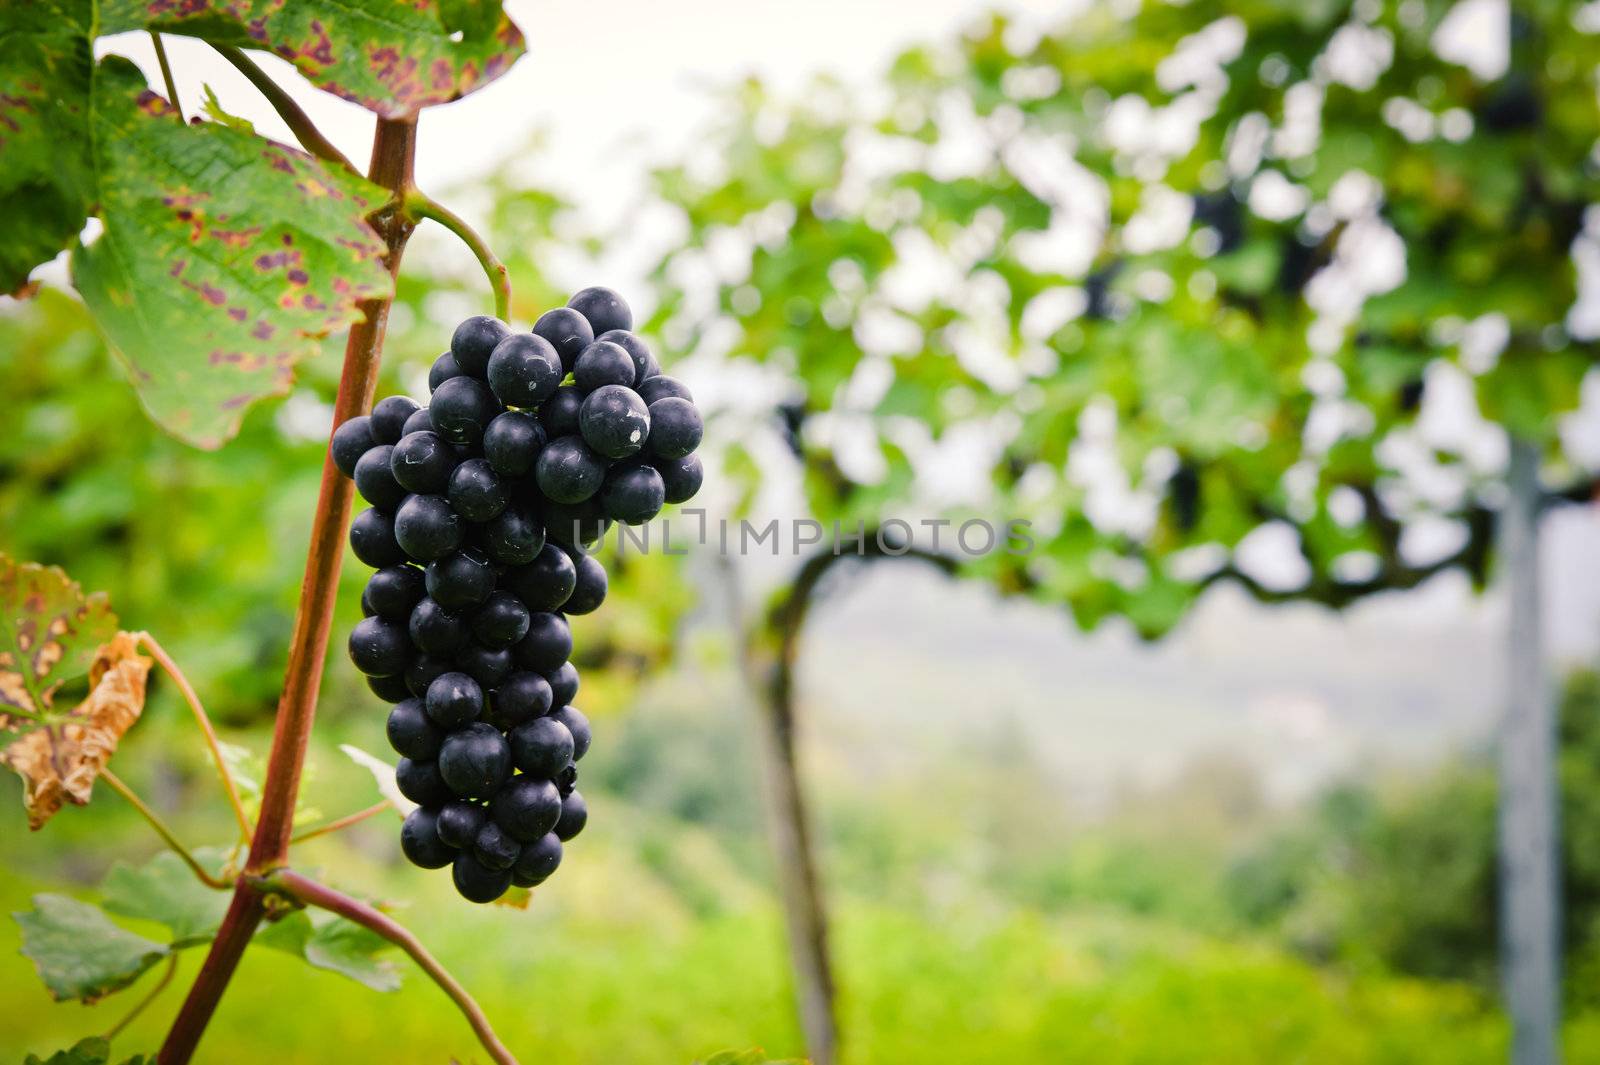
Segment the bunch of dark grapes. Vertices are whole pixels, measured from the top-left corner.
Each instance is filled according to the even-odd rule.
[[[429,375],[430,406],[392,395],[338,427],[331,440],[332,458],[371,506],[353,520],[349,537],[356,556],[376,570],[361,596],[365,618],[351,633],[348,653],[378,695],[393,704],[386,731],[398,755],[398,789],[418,805],[401,828],[401,846],[408,860],[424,868],[451,866],[458,893],[473,902],[492,902],[512,885],[533,886],[548,878],[561,862],[563,846],[584,828],[588,809],[576,785],[578,764],[590,745],[590,723],[572,703],[579,687],[568,617],[595,611],[608,591],[605,569],[588,551],[615,521],[637,524],[694,495],[703,479],[696,448],[703,424],[687,387],[663,374],[647,345],[631,332],[632,313],[616,292],[589,287],[521,334],[491,316],[462,321]]]

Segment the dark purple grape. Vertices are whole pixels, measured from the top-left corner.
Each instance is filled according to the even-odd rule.
[[[552,501],[565,504],[580,503],[594,495],[603,481],[607,467],[605,459],[589,448],[580,437],[568,436],[551,440],[541,454],[536,465],[536,478],[539,489]]]
[[[485,867],[496,869],[510,869],[520,857],[521,845],[494,821],[486,821],[474,841],[473,854]]]
[[[512,504],[483,526],[483,548],[491,560],[506,566],[518,566],[532,562],[545,545],[546,538],[544,526],[530,509],[518,504]]]
[[[661,473],[648,464],[639,463],[631,466],[615,466],[608,473],[599,494],[600,505],[605,517],[631,525],[647,523],[658,514],[665,504],[666,488]]]
[[[407,494],[406,489],[395,480],[391,467],[392,445],[381,444],[368,450],[356,464],[353,476],[357,489],[363,498],[372,506],[390,509],[397,507]]]
[[[503,730],[509,730],[549,712],[553,704],[553,694],[550,684],[542,674],[526,672],[512,673],[490,695],[490,722]]]
[[[456,653],[456,662],[459,668],[477,680],[484,689],[494,689],[513,671],[514,661],[510,649],[505,648],[493,649],[472,643]]]
[[[546,442],[546,435],[543,427],[534,415],[523,411],[508,411],[494,419],[485,431],[482,445],[485,458],[494,472],[506,477],[521,477],[531,471]]]
[[[636,390],[647,404],[652,404],[661,399],[671,397],[681,398],[692,403],[693,397],[689,389],[676,378],[665,375],[657,375],[639,383]]]
[[[414,433],[426,431],[431,433],[432,429],[431,417],[427,407],[419,407],[406,421],[402,430],[402,439]]]
[[[444,735],[427,714],[422,699],[411,697],[395,705],[387,718],[386,735],[392,748],[400,755],[417,760],[430,760],[436,758]]]
[[[552,831],[563,843],[569,841],[582,831],[587,821],[587,805],[581,793],[574,789],[562,802],[562,812]]]
[[[511,886],[512,874],[510,870],[494,870],[483,865],[470,850],[463,850],[456,853],[452,869],[453,882],[459,894],[468,901],[481,904],[490,903],[499,898]]]
[[[513,331],[507,324],[492,316],[478,315],[463,320],[457,327],[452,336],[450,350],[459,369],[465,374],[477,378],[485,378],[489,361],[495,347]]]
[[[565,618],[556,613],[540,612],[531,615],[524,635],[512,650],[518,668],[542,672],[554,671],[570,657],[573,645],[571,630]]]
[[[411,696],[403,675],[396,675],[385,677],[366,677],[369,689],[380,699],[391,704],[397,704]]]
[[[359,622],[352,629],[348,644],[349,656],[359,671],[369,676],[391,676],[404,672],[410,653],[410,643],[403,625],[374,615]]]
[[[451,864],[456,858],[456,851],[444,843],[437,833],[435,811],[420,807],[407,814],[402,827],[401,838],[401,848],[404,855],[412,864],[425,869],[438,869]]]
[[[434,681],[440,676],[453,671],[455,667],[452,659],[428,654],[414,656],[405,670],[405,679],[409,691],[416,697],[424,697]]]
[[[434,393],[429,406],[430,418],[435,432],[451,443],[476,447],[481,443],[483,433],[488,424],[502,412],[503,408],[487,385],[473,377],[463,376],[445,380]]]
[[[394,444],[402,438],[404,424],[418,408],[418,404],[408,397],[396,395],[387,397],[376,404],[371,411],[371,431],[376,440],[384,444]]]
[[[534,887],[548,879],[560,865],[563,853],[561,841],[551,832],[536,841],[524,845],[513,869],[513,883],[521,887]]]
[[[649,406],[650,430],[648,444],[651,454],[666,459],[677,459],[689,454],[700,444],[704,428],[702,418],[691,402],[677,397],[667,397],[658,400]]]
[[[377,507],[370,507],[357,515],[350,525],[350,548],[360,560],[376,569],[386,566],[395,566],[408,560],[395,537],[395,524],[394,515]]]
[[[490,802],[490,817],[520,842],[532,842],[551,831],[560,817],[562,801],[556,788],[550,781],[517,776],[504,786]]]
[[[461,728],[477,720],[483,708],[484,700],[483,689],[474,678],[462,672],[449,672],[438,677],[429,685],[424,704],[428,717],[447,732]]]
[[[455,798],[440,774],[438,765],[433,761],[421,761],[403,757],[397,761],[395,772],[396,786],[405,797],[423,807],[436,808]]]
[[[470,622],[473,634],[479,643],[490,648],[512,647],[529,632],[530,613],[520,598],[508,591],[496,590],[477,610]]]
[[[442,495],[459,460],[455,448],[431,429],[408,433],[393,448],[391,455],[391,470],[396,481],[411,493]]]
[[[554,780],[568,764],[574,760],[575,739],[565,725],[551,717],[543,716],[532,720],[510,732],[508,738],[515,767],[529,776],[537,779]]]
[[[456,795],[465,798],[490,798],[509,777],[511,772],[511,751],[506,737],[490,724],[478,722],[463,726],[445,737],[437,761],[439,771],[445,782]]]
[[[578,504],[564,504],[546,500],[542,508],[546,524],[548,538],[570,550],[576,546],[590,547],[602,539],[612,524],[601,512],[598,498],[592,497]]]
[[[362,605],[373,614],[395,621],[406,621],[417,603],[425,596],[424,576],[421,570],[409,565],[397,565],[380,568],[369,579],[362,593]]]
[[[570,372],[578,354],[595,339],[593,330],[588,320],[575,310],[564,307],[548,311],[537,320],[532,331],[546,340],[555,348],[562,363],[563,374]]]
[[[488,818],[487,808],[479,804],[461,800],[455,800],[444,805],[439,811],[437,817],[437,831],[440,838],[446,845],[455,848],[463,848],[471,846]]]
[[[615,329],[631,330],[633,322],[631,310],[619,294],[607,288],[595,286],[583,289],[572,296],[567,306],[579,312],[586,319],[596,336]]]
[[[468,635],[468,627],[463,617],[447,611],[431,598],[424,598],[419,602],[410,615],[408,626],[409,635],[414,645],[424,652],[444,656],[451,655],[464,645]]]
[[[554,706],[558,708],[569,705],[577,694],[580,684],[580,676],[575,666],[569,661],[556,670],[545,674],[546,678],[551,686]]]
[[[507,503],[505,487],[487,460],[473,457],[455,468],[448,481],[448,497],[450,505],[461,517],[474,522],[487,522],[503,511]]]
[[[660,366],[651,350],[639,336],[627,330],[611,330],[595,339],[615,343],[628,352],[635,365],[635,385],[660,374]]]
[[[636,371],[632,357],[626,349],[615,343],[597,340],[582,352],[576,360],[573,371],[574,382],[580,391],[586,394],[606,385],[614,384],[630,387],[636,382]]]
[[[463,535],[462,522],[445,497],[434,495],[410,495],[400,506],[396,513],[394,525],[397,543],[408,556],[420,562],[432,562],[453,553],[461,544]]]
[[[586,716],[576,708],[570,705],[563,705],[549,715],[550,719],[557,721],[564,725],[572,735],[574,742],[574,752],[571,759],[575,762],[581,760],[588,750],[592,739],[592,732],[590,724]]]
[[[330,439],[330,453],[336,467],[347,477],[353,477],[357,463],[365,453],[379,444],[372,432],[370,416],[359,415],[347,419],[334,430]]]
[[[566,372],[555,347],[542,337],[534,334],[512,334],[500,342],[494,350],[488,364],[488,380],[491,388],[502,403],[513,407],[528,408],[535,407],[546,400],[560,384]]]
[[[651,463],[661,474],[665,489],[665,501],[670,504],[679,504],[688,501],[697,493],[703,483],[703,466],[698,456],[690,454],[677,459],[656,459]]]
[[[460,376],[464,373],[451,352],[446,351],[437,358],[431,366],[428,378],[428,385],[430,392],[435,391],[444,381],[453,377]]]
[[[529,564],[508,570],[502,577],[502,584],[521,599],[530,611],[552,611],[560,609],[570,595],[576,583],[576,571],[569,557],[557,546],[548,542]]]
[[[474,549],[467,548],[429,564],[425,572],[426,587],[430,597],[446,610],[457,611],[476,606],[485,600],[494,587],[495,572],[488,558]]]
[[[539,410],[539,419],[548,440],[579,433],[579,413],[584,395],[575,385],[562,385]]]
[[[580,429],[583,440],[596,453],[609,459],[623,459],[642,450],[651,432],[651,417],[643,400],[631,389],[622,385],[608,384],[593,391],[585,399],[580,409]]]
[[[591,555],[583,554],[573,558],[576,574],[575,588],[563,608],[567,614],[580,615],[591,613],[603,603],[608,589],[608,579],[603,565]]]

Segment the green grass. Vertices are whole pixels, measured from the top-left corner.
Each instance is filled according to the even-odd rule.
[[[937,861],[901,861],[861,876],[855,835],[831,833],[847,1065],[972,1065],[976,1063],[1373,1063],[1463,1065],[1504,1061],[1507,1027],[1491,1001],[1468,985],[1401,979],[1374,970],[1317,968],[1263,938],[1247,939],[1193,919],[1185,906],[1141,914],[1071,891],[1005,893],[993,878]],[[561,871],[523,910],[472,907],[455,898],[446,875],[421,873],[397,863],[393,820],[381,818],[297,851],[297,864],[353,892],[399,903],[398,914],[477,996],[522,1061],[561,1065],[682,1065],[721,1048],[760,1045],[777,1056],[800,1053],[779,916],[751,839],[719,835],[599,790],[590,796],[596,815]],[[198,1061],[237,1064],[484,1061],[465,1024],[439,990],[406,967],[403,989],[384,996],[274,951],[249,952],[206,1038]],[[107,794],[86,809],[67,809],[42,833],[0,832],[0,907],[14,912],[39,890],[65,891],[86,898],[113,858],[137,860],[154,852],[155,841],[126,806]],[[0,1064],[108,1029],[141,993],[139,986],[93,1007],[52,1003],[21,956],[16,924],[0,919]],[[203,763],[160,762],[162,727],[154,726],[129,761],[141,790],[172,812],[180,835],[199,842],[228,831]],[[370,802],[371,780],[323,744],[311,790],[325,815]],[[201,957],[189,951],[175,986],[117,1042],[123,1055],[154,1049]],[[1567,1025],[1569,1061],[1600,1061],[1600,1015],[1585,1015]],[[0,785],[0,801],[17,819],[15,781]],[[379,750],[372,737],[352,728],[350,738]]]
[[[914,913],[852,899],[841,910],[838,931],[850,1063],[1094,1062],[1497,1062],[1505,1055],[1505,1024],[1479,996],[1463,988],[1382,977],[1338,979],[1270,948],[1192,935],[1169,923],[1087,911],[1053,916],[966,899]],[[412,898],[401,915],[479,997],[509,1044],[527,1061],[618,1064],[683,1062],[725,1046],[761,1045],[776,1054],[799,1051],[783,964],[781,927],[771,900],[726,868],[707,870],[723,889],[719,905],[690,907],[633,856],[623,836],[601,830],[526,912],[455,903],[442,879],[391,867],[361,856],[373,839],[323,843],[318,858],[339,861],[347,885],[385,896]],[[461,1019],[434,986],[410,973],[400,992],[383,996],[269,950],[249,953],[204,1044],[201,1060],[280,1065],[344,1061],[481,1061]],[[0,923],[0,1051],[7,1062],[108,1027],[132,999],[121,995],[93,1008],[50,1002],[18,955],[15,925]],[[178,1001],[175,989],[118,1042],[123,1053],[153,1047]],[[10,874],[0,880],[0,902],[12,911],[43,884]],[[1600,1032],[1588,1023],[1572,1030],[1572,1060],[1594,1060]],[[200,955],[191,951],[180,976],[191,977]]]

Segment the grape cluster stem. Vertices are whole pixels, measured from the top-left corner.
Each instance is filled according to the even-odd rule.
[[[252,877],[252,887],[264,894],[276,894],[302,904],[323,909],[365,927],[399,947],[448,995],[466,1018],[483,1047],[497,1065],[518,1065],[515,1058],[499,1039],[481,1008],[462,986],[422,944],[412,932],[372,906],[287,868],[280,868],[262,876]]]

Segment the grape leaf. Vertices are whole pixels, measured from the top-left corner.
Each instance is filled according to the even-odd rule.
[[[34,910],[13,914],[22,931],[22,953],[33,961],[49,993],[58,1001],[75,1000],[91,1003],[132,983],[138,976],[170,953],[168,947],[130,932],[111,922],[99,908],[61,895],[45,894],[34,896]]]
[[[340,744],[340,750],[359,765],[364,767],[373,774],[380,795],[392,805],[402,818],[411,812],[417,805],[403,795],[396,784],[394,766],[384,760],[350,744]]]
[[[115,914],[158,922],[167,926],[172,932],[172,949],[179,949],[207,942],[214,936],[230,903],[230,893],[210,888],[200,882],[176,854],[164,850],[143,866],[137,867],[121,862],[114,864],[101,884],[103,909]],[[228,852],[214,848],[197,848],[194,853],[203,866],[214,872],[220,871],[226,862]]]
[[[795,1059],[770,1059],[761,1048],[752,1048],[743,1051],[729,1050],[718,1052],[702,1060],[697,1060],[693,1065],[805,1065],[805,1062]]]
[[[110,1059],[111,1049],[109,1041],[103,1037],[95,1036],[81,1040],[69,1049],[55,1052],[45,1060],[31,1053],[24,1058],[24,1065],[107,1065]],[[123,1061],[119,1065],[153,1065],[154,1060],[141,1054]]]
[[[93,195],[88,149],[89,90],[93,61],[90,38],[93,9],[89,0],[41,0],[7,6],[0,23],[0,126],[0,201],[10,205],[26,204],[26,210],[8,210],[6,240],[0,243],[0,291],[16,295],[26,293],[29,270],[65,249],[83,225]]]
[[[404,117],[422,108],[455,100],[502,75],[523,52],[523,36],[496,0],[415,0],[402,4],[384,0],[110,0],[101,5],[101,33],[144,28],[192,36],[220,44],[269,50],[292,63],[313,85],[389,118]]]
[[[21,737],[0,752],[0,761],[24,777],[24,801],[31,830],[38,830],[67,802],[85,806],[91,798],[93,785],[125,733],[142,713],[151,658],[137,654],[137,638],[121,631],[99,648],[90,669],[88,697],[69,713]]]
[[[21,563],[0,554],[0,728],[15,728],[19,718],[37,719],[49,712],[59,685],[89,672],[99,645],[115,634],[117,621],[103,592],[87,596],[60,568]]]
[[[216,448],[236,432],[245,408],[254,400],[288,391],[295,362],[319,352],[315,339],[360,320],[360,301],[389,293],[392,282],[382,262],[384,246],[364,217],[382,202],[382,189],[294,150],[220,124],[179,124],[164,99],[144,89],[142,75],[128,61],[109,56],[95,71],[93,140],[96,197],[106,230],[97,240],[74,249],[72,280],[120,357],[152,418],[196,447]]]
[[[397,990],[400,985],[400,973],[392,962],[377,955],[392,948],[392,944],[375,933],[344,918],[322,913],[313,915],[304,910],[297,910],[266,926],[256,935],[256,943],[301,957],[312,966],[341,974],[373,990],[383,992]]]

